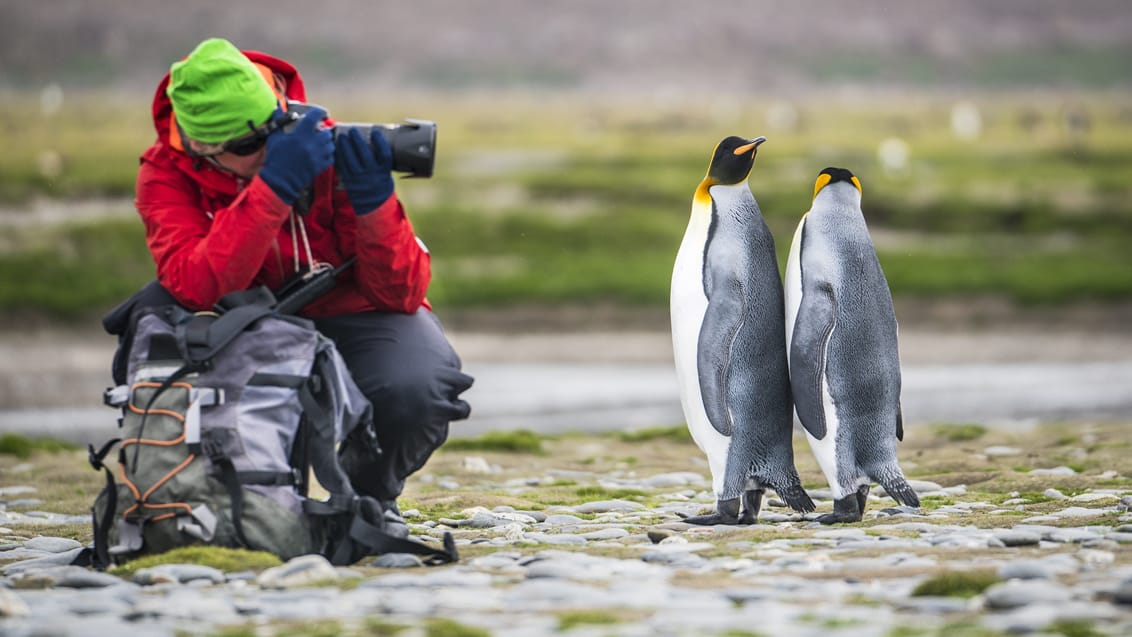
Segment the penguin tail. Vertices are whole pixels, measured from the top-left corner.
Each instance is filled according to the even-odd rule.
[[[796,511],[806,513],[814,511],[816,507],[812,499],[800,484],[794,484],[781,488],[774,488],[777,494],[788,506]]]
[[[906,506],[919,508],[920,504],[919,498],[914,490],[908,483],[900,471],[897,468],[895,471],[887,470],[882,472],[874,478],[884,489],[887,494],[898,502]]]

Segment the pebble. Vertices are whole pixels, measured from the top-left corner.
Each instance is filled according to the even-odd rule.
[[[133,577],[134,582],[141,585],[151,585],[171,583],[179,583],[184,584],[200,580],[215,584],[226,581],[223,572],[215,568],[201,565],[189,564],[166,564],[138,570]]]
[[[991,446],[984,449],[983,453],[988,456],[995,457],[1017,456],[1023,453],[1021,449],[1007,446]]]
[[[424,565],[420,557],[412,554],[398,553],[382,554],[375,559],[370,565],[375,567],[392,569],[397,568],[412,568],[421,567]]]
[[[24,543],[24,548],[28,549],[44,551],[50,553],[60,553],[72,550],[77,548],[81,548],[81,544],[77,541],[71,539],[51,537],[44,537],[40,536],[31,539]]]
[[[996,532],[994,537],[1001,542],[1006,547],[1011,547],[1034,546],[1040,544],[1041,538],[1040,534],[1024,531],[1005,530]]]
[[[792,510],[762,511],[758,526],[693,526],[677,515],[711,508],[713,498],[702,473],[674,472],[638,476],[629,468],[604,476],[580,471],[568,478],[653,491],[652,504],[617,498],[530,512],[506,506],[468,508],[441,520],[425,520],[419,512],[405,511],[414,532],[436,546],[441,533],[451,532],[461,546],[476,546],[457,565],[427,568],[416,555],[390,554],[367,558],[354,569],[336,568],[320,556],[303,556],[261,573],[229,573],[186,563],[139,570],[131,581],[69,564],[82,548],[72,540],[44,535],[26,538],[5,529],[0,551],[5,577],[0,579],[0,634],[133,634],[174,637],[187,625],[204,634],[249,621],[265,624],[337,621],[345,625],[384,615],[420,634],[430,617],[449,617],[499,637],[559,633],[557,614],[566,608],[629,615],[616,626],[573,629],[580,637],[609,634],[631,636],[700,634],[714,636],[745,633],[869,637],[920,629],[934,635],[958,618],[978,624],[973,632],[1047,634],[1055,621],[1088,621],[1102,634],[1132,634],[1132,520],[1096,519],[1132,508],[1129,492],[1095,490],[1069,497],[1057,491],[1056,511],[1025,517],[1029,503],[1015,493],[1007,505],[961,501],[928,511],[890,506],[871,495],[867,525],[823,526]],[[992,568],[1002,580],[974,598],[911,597],[912,588],[929,573]],[[960,499],[967,487],[917,481],[916,492]],[[996,524],[1012,521],[1010,528],[978,528],[969,519],[997,512]],[[521,483],[565,479],[566,474],[521,479]],[[358,586],[324,586],[353,578]]]
[[[257,579],[259,586],[265,589],[283,589],[294,588],[314,583],[319,583],[338,579],[339,574],[326,558],[320,555],[304,555],[292,559],[282,565],[264,570]]]
[[[1030,475],[1047,476],[1068,476],[1077,475],[1077,471],[1067,466],[1058,466],[1058,467],[1047,469],[1034,469],[1029,472]]]
[[[983,593],[986,607],[992,609],[1010,609],[1037,604],[1055,603],[1069,600],[1071,596],[1069,589],[1056,583],[1038,579],[1029,580],[1014,580],[992,585]]]

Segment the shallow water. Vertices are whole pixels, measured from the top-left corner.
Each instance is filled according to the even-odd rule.
[[[477,381],[465,396],[474,409],[469,420],[452,424],[452,437],[478,435],[491,430],[528,429],[544,433],[609,431],[683,423],[674,371],[669,364],[483,363],[465,366]],[[1132,360],[1089,363],[1028,363],[908,366],[904,367],[902,401],[907,426],[944,422],[977,422],[994,428],[1025,428],[1038,422],[1091,419],[1132,421]],[[79,408],[0,410],[0,431],[45,434],[86,443],[104,440],[114,432],[117,414],[112,408]]]

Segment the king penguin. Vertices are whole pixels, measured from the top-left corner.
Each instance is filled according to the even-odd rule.
[[[904,439],[900,402],[901,380],[896,321],[891,294],[862,213],[860,180],[845,168],[825,168],[816,179],[812,208],[803,216],[794,234],[785,274],[786,334],[792,391],[796,412],[819,464],[833,492],[835,512],[817,517],[822,524],[856,522],[862,518],[871,482],[879,483],[891,497],[908,506],[919,507],[918,498],[903,476],[896,457],[897,441]]]
[[[674,358],[682,406],[692,438],[707,457],[717,502],[716,513],[686,518],[687,522],[698,524],[755,524],[766,487],[772,487],[789,506],[800,511],[813,511],[813,502],[802,488],[793,460],[791,397],[784,338],[782,285],[772,236],[747,183],[762,137],[749,140],[731,135],[717,144],[706,175],[694,193],[690,220],[675,260],[670,295]]]

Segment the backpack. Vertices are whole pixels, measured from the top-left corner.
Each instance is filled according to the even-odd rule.
[[[106,485],[91,507],[94,539],[88,562],[98,568],[182,546],[205,544],[268,551],[285,559],[318,552],[337,565],[349,565],[367,555],[388,552],[419,554],[431,565],[458,560],[452,536],[445,534],[442,550],[387,533],[383,507],[371,497],[357,495],[339,461],[339,452],[381,454],[371,424],[372,408],[353,381],[333,342],[320,334],[309,320],[278,313],[269,290],[259,289],[223,298],[217,312],[190,313],[176,304],[133,308],[116,363],[124,364],[124,383],[105,391],[105,404],[121,409],[120,436],[89,452],[92,466],[105,472]],[[311,472],[330,497],[322,501],[310,498],[308,476]],[[104,460],[117,448],[118,481]]]

